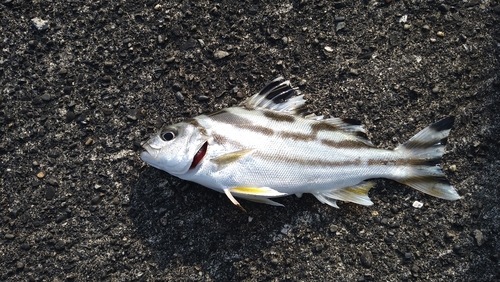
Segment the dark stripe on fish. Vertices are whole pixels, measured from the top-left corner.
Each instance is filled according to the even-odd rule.
[[[367,165],[372,166],[427,166],[425,167],[438,165],[440,162],[440,158],[426,159],[411,159],[402,158],[398,159],[387,160],[374,159],[370,159],[367,161]]]
[[[323,131],[336,132],[340,130],[342,130],[343,129],[333,124],[327,122],[323,122],[319,121],[319,122],[314,123],[311,125],[311,129],[312,129],[314,135],[316,135],[319,131]]]
[[[219,110],[209,114],[206,115],[209,117],[213,117],[213,116],[229,112],[225,109],[220,109],[222,110]]]
[[[287,122],[292,123],[296,121],[295,117],[291,115],[285,114],[281,114],[277,112],[273,111],[263,111],[264,116],[272,120],[279,122]]]
[[[231,125],[237,128],[244,129],[252,130],[256,132],[261,133],[265,135],[270,136],[274,134],[274,130],[262,126],[256,125],[250,120],[237,115],[225,110],[221,110],[217,115],[210,116],[211,119],[215,121]]]
[[[325,167],[344,166],[358,166],[363,165],[363,161],[359,158],[347,161],[332,161],[313,159],[315,160],[310,160],[299,158],[288,157],[283,155],[276,155],[262,154],[257,151],[252,154],[252,156],[267,160],[272,161],[288,164],[297,164],[307,166],[321,166]]]
[[[201,134],[207,136],[208,134],[205,128],[206,127],[204,127],[200,124],[199,123],[196,119],[192,118],[194,119],[190,119],[186,121],[188,123],[194,126],[199,130]]]
[[[306,134],[291,132],[280,132],[279,135],[280,137],[288,139],[291,139],[295,141],[311,141],[316,139],[316,136],[310,134]]]
[[[365,148],[374,149],[374,147],[367,144],[363,142],[356,140],[346,140],[340,141],[326,140],[324,139],[320,142],[324,145],[329,147],[341,149],[343,148],[356,149],[360,149]]]

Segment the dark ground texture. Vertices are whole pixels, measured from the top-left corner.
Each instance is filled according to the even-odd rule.
[[[180,280],[227,281],[297,280],[376,281],[487,281],[500,280],[500,209],[499,205],[500,129],[500,0],[434,1],[418,0],[396,1],[281,1],[275,5],[260,1],[184,1],[180,4],[167,1],[36,1],[2,0],[0,6],[0,174],[0,281],[87,281],[95,280],[129,281]],[[436,199],[389,180],[379,180],[369,194],[375,204],[369,208],[341,202],[338,210],[322,204],[311,196],[279,198],[285,209],[243,201],[247,214],[234,207],[224,195],[178,179],[145,165],[139,158],[140,145],[162,122],[174,123],[196,115],[235,105],[281,74],[308,95],[309,108],[317,114],[358,119],[365,124],[375,145],[391,149],[434,121],[453,114],[456,118],[442,166],[463,199],[453,202]],[[413,201],[424,202],[423,208],[413,208]]]

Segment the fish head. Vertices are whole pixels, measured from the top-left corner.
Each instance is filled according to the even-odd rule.
[[[148,140],[141,145],[145,150],[140,155],[141,159],[145,162],[154,167],[160,169],[177,176],[184,174],[197,165],[201,160],[205,154],[207,147],[207,138],[201,133],[199,128],[189,123],[182,122],[172,125],[164,126]]]

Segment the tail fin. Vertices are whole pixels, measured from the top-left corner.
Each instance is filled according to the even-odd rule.
[[[450,184],[445,177],[439,165],[445,148],[447,138],[454,121],[454,117],[448,117],[437,122],[429,126],[418,133],[406,142],[395,149],[395,152],[401,153],[408,164],[404,172],[393,179],[399,182],[409,186],[422,192],[436,197],[448,200],[456,200],[461,198],[454,188]]]

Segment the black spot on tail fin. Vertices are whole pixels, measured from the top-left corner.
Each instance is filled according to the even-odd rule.
[[[455,117],[453,116],[452,116],[442,119],[435,123],[429,126],[431,128],[436,131],[440,131],[447,130],[451,129],[454,123]]]
[[[427,149],[433,146],[441,146],[447,144],[447,138],[452,127],[454,122],[454,117],[450,116],[439,121],[429,126],[418,133],[410,139],[405,143],[399,146],[397,149],[401,149],[404,148],[409,150],[414,149]]]

